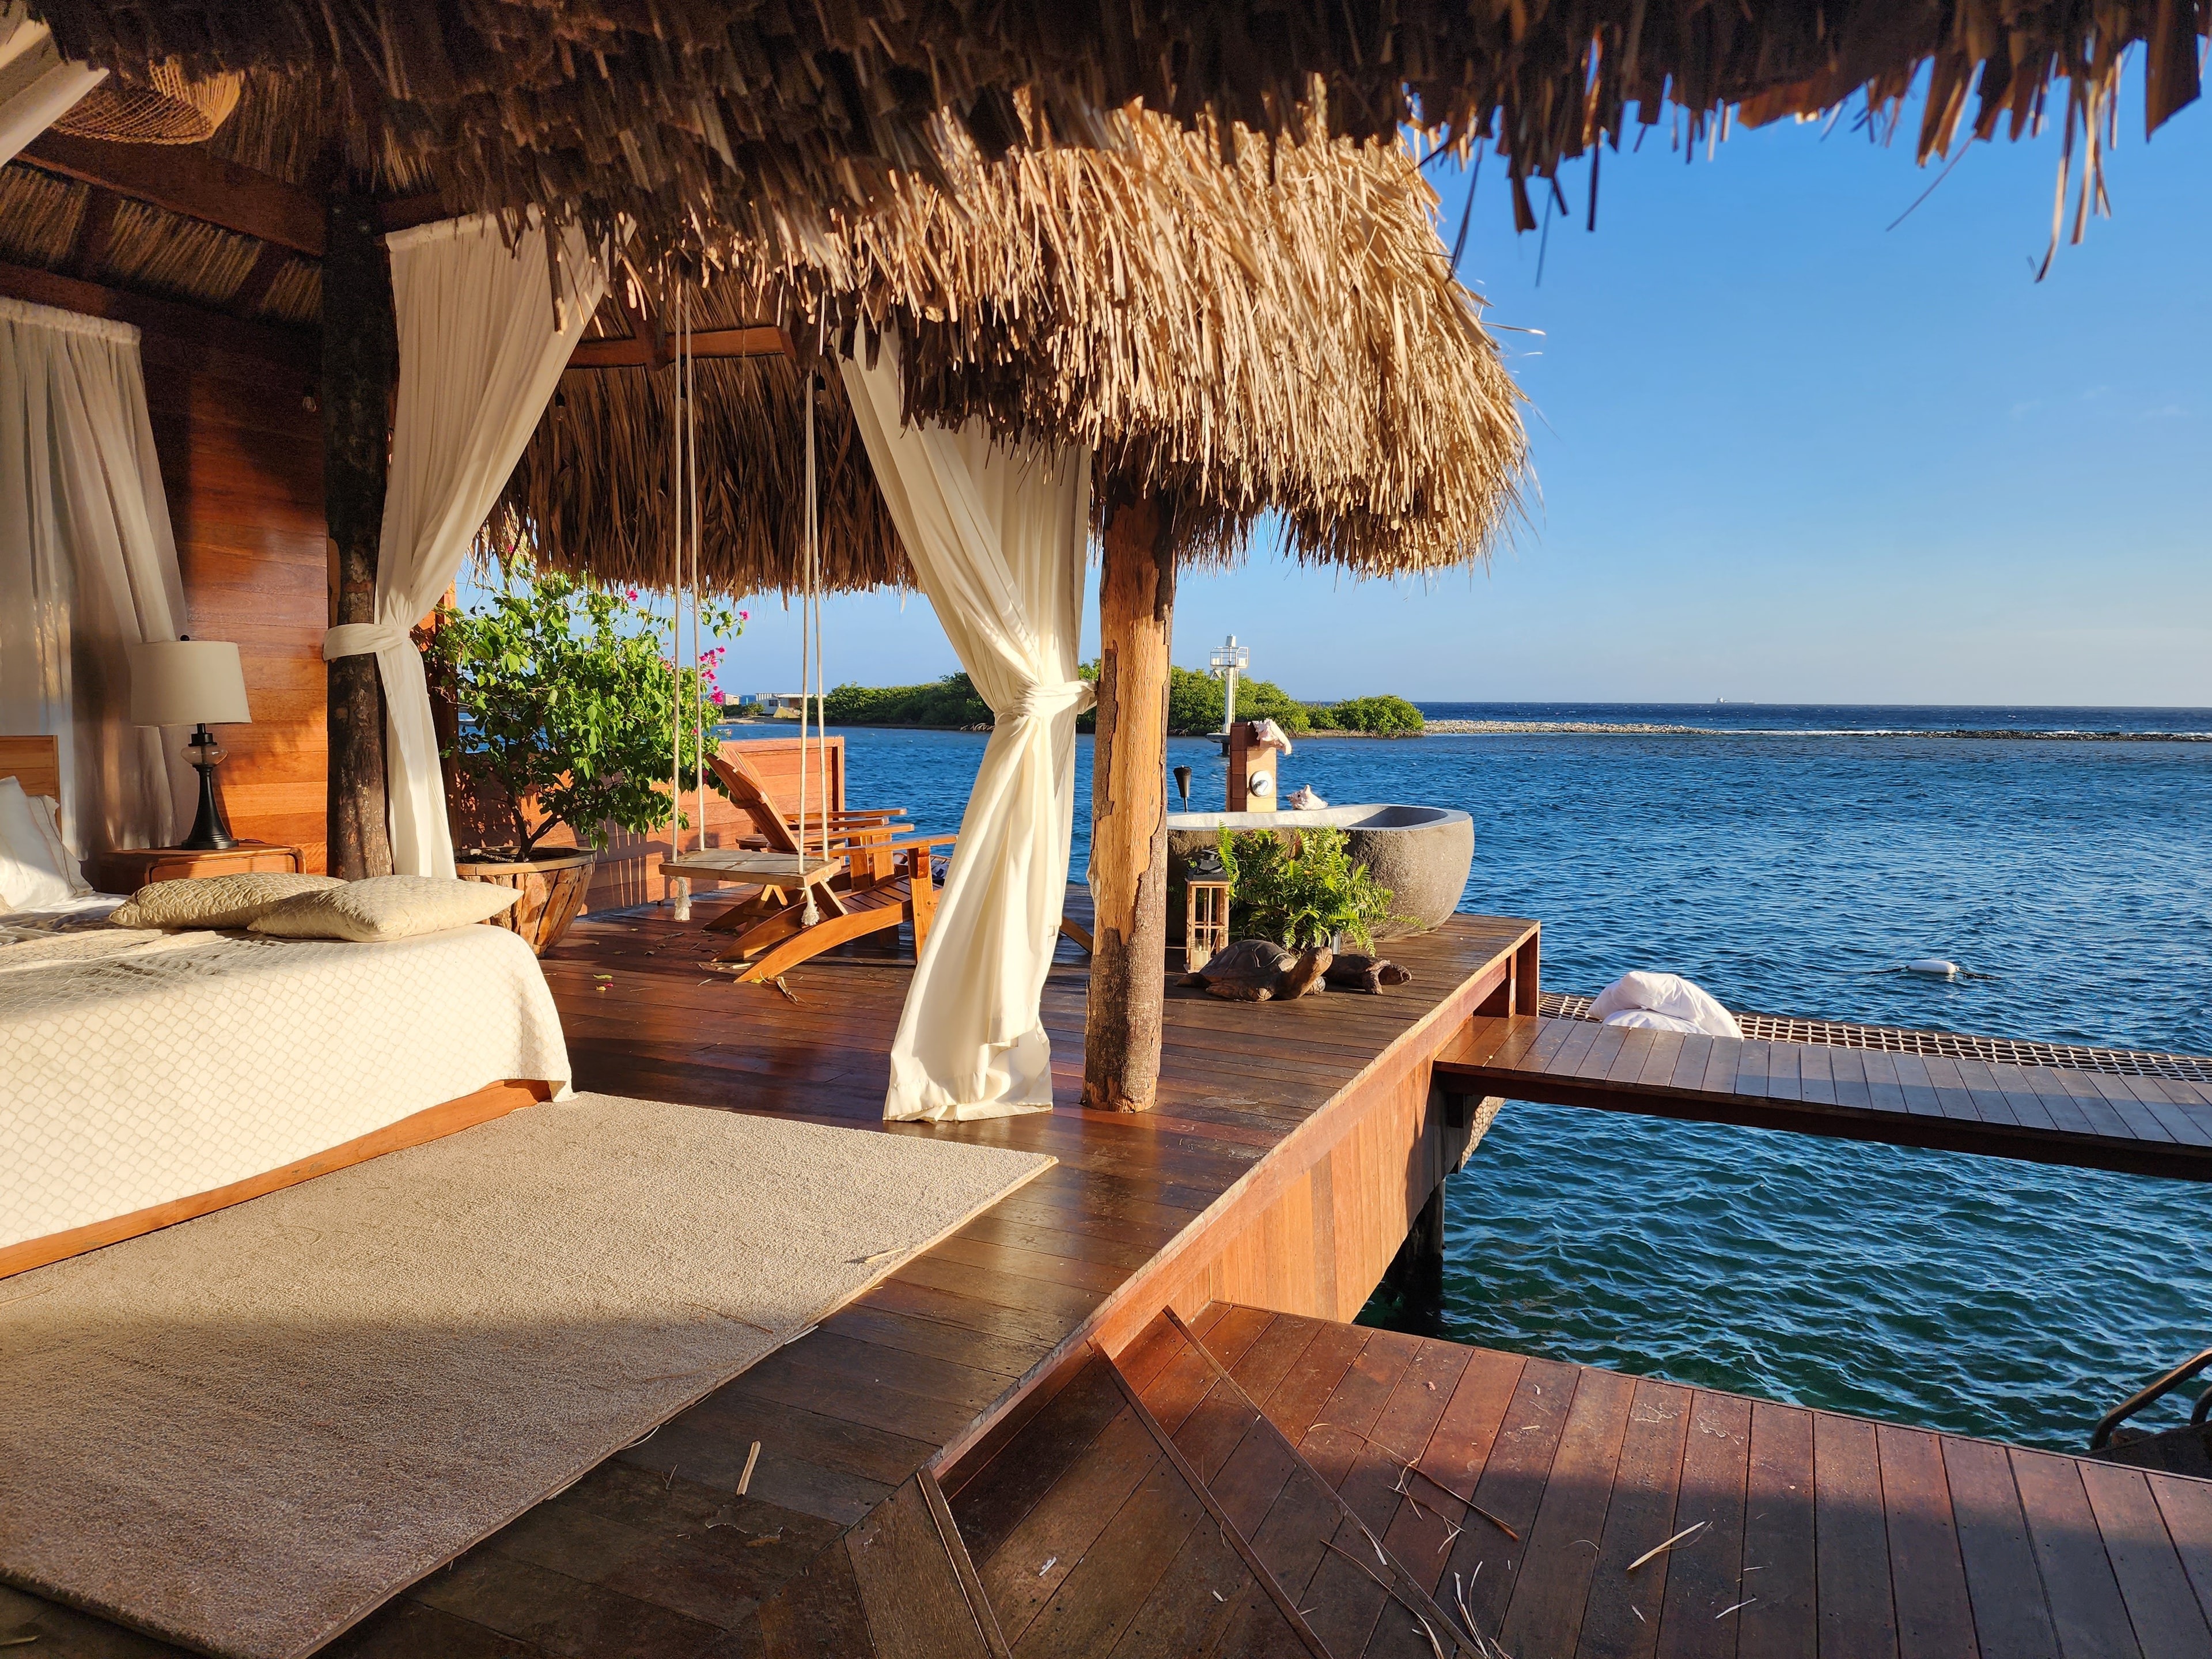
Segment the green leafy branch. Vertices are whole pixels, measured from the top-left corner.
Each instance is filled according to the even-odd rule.
[[[501,560],[499,584],[470,609],[441,608],[425,652],[463,715],[459,737],[445,751],[464,773],[501,785],[514,805],[517,856],[526,860],[553,827],[564,823],[594,850],[607,845],[609,823],[638,834],[665,826],[672,814],[665,781],[676,755],[687,775],[701,763],[698,730],[719,719],[722,695],[716,678],[722,647],[703,654],[700,671],[678,667],[662,654],[665,640],[655,628],[638,626],[635,589],[617,593],[559,574],[534,572],[523,556]],[[746,614],[712,602],[701,610],[705,629],[726,640],[741,634]],[[673,731],[678,705],[696,715]],[[542,815],[533,826],[526,820],[526,800]]]
[[[1394,921],[1392,890],[1381,885],[1369,870],[1352,859],[1346,831],[1328,827],[1235,834],[1224,827],[1217,833],[1217,847],[1231,882],[1231,937],[1267,939],[1294,951],[1324,944],[1340,934],[1371,950],[1376,929]]]

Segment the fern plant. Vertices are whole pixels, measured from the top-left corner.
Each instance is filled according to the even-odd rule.
[[[1371,950],[1376,929],[1393,921],[1392,891],[1350,857],[1346,832],[1336,828],[1251,832],[1238,837],[1224,828],[1218,832],[1217,847],[1231,883],[1231,937],[1267,939],[1293,951],[1328,944],[1339,934]]]

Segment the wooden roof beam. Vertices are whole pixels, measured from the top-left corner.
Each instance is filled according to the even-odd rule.
[[[696,332],[690,338],[691,355],[697,359],[724,359],[782,356],[796,359],[795,347],[781,328],[763,325]],[[672,344],[663,356],[656,354],[651,337],[582,341],[568,363],[571,370],[627,367],[659,368],[674,360]]]
[[[49,131],[23,149],[17,159],[45,170],[318,258],[323,254],[325,205],[320,195],[190,146],[123,144],[82,138]]]
[[[624,259],[623,270],[617,273],[616,287],[618,303],[630,323],[633,340],[649,347],[651,366],[659,369],[674,360],[665,333],[635,274]]]

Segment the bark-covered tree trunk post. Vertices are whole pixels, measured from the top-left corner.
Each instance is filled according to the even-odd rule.
[[[1165,764],[1170,640],[1175,573],[1170,511],[1162,501],[1123,499],[1115,503],[1105,533],[1101,587],[1101,652],[1095,737],[1091,884],[1095,904],[1094,946],[1088,990],[1083,1104],[1091,1109],[1145,1110],[1154,1102],[1161,1054],[1165,977],[1167,854]]]
[[[389,456],[389,410],[396,370],[396,327],[388,262],[374,203],[338,192],[330,199],[323,269],[321,397],[326,526],[337,556],[337,623],[374,622],[374,591]],[[328,860],[331,872],[350,880],[392,872],[386,802],[386,723],[376,659],[372,654],[340,658],[327,664]]]

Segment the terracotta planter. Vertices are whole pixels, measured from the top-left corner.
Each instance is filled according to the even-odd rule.
[[[480,854],[458,858],[455,870],[460,878],[520,890],[524,896],[514,905],[490,921],[520,934],[538,955],[560,940],[575,918],[582,913],[596,857],[590,852],[563,849],[520,862]]]

